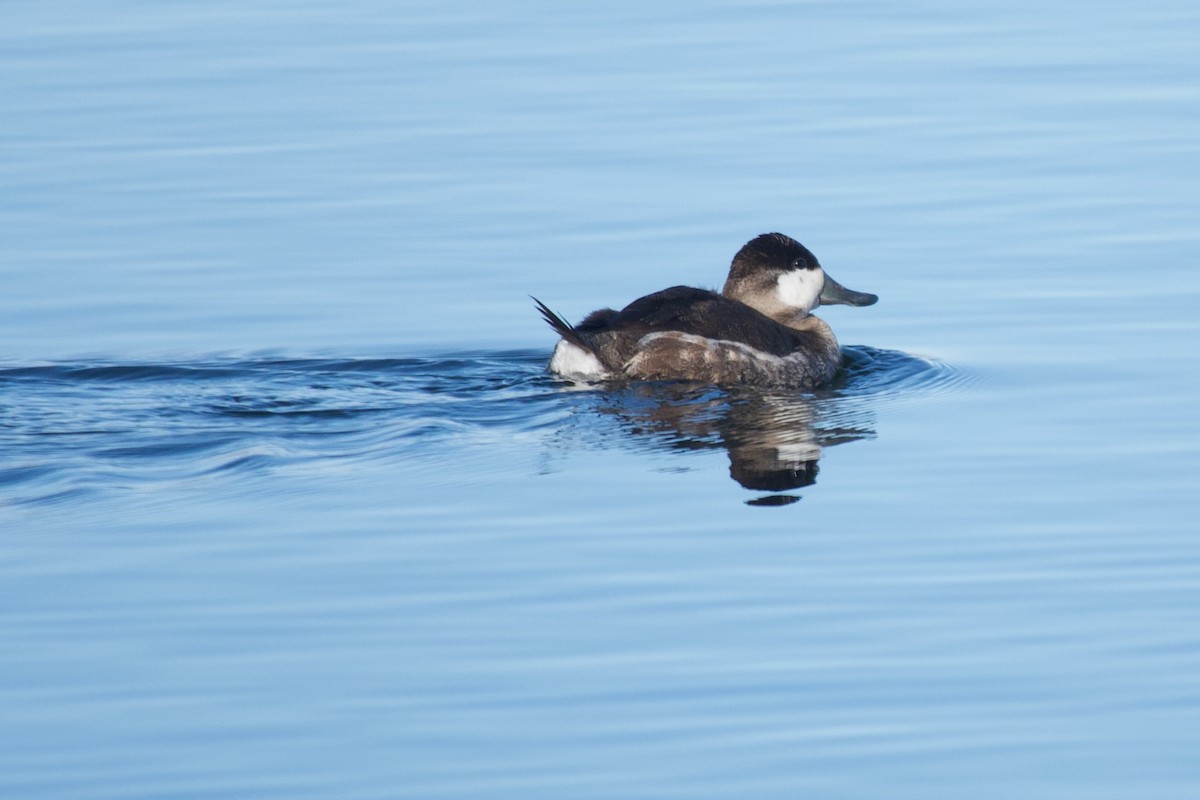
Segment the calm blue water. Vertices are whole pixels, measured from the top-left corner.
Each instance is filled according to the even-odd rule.
[[[16,2],[5,3],[0,61],[0,795],[25,798],[1128,798],[1194,798],[1200,791],[1200,415],[1200,224],[1200,9],[1187,3],[660,4],[210,2]],[[841,283],[881,295],[877,307],[822,310],[846,347],[846,371],[833,388],[799,396],[683,386],[569,387],[542,372],[553,341],[527,294],[573,318],[676,283],[720,286],[731,255],[751,236],[775,229],[803,240]]]

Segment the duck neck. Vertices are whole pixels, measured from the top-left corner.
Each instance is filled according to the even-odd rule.
[[[819,317],[809,314],[799,316],[793,315],[789,318],[781,316],[772,317],[779,323],[807,337],[811,337],[814,347],[823,349],[830,358],[836,358],[840,361],[840,346],[830,326]]]
[[[785,309],[767,315],[780,324],[797,331],[818,333],[831,332],[831,328],[820,318],[804,312],[798,312],[794,309]]]

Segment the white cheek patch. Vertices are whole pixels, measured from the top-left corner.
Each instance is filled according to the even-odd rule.
[[[818,269],[805,269],[791,270],[780,275],[777,282],[777,296],[781,303],[807,312],[819,306],[819,298],[824,286],[825,280],[823,270]]]

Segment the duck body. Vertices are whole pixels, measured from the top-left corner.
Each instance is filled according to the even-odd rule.
[[[639,298],[621,310],[601,309],[593,312],[573,327],[535,298],[543,317],[561,336],[547,368],[552,372],[576,380],[686,380],[726,386],[813,388],[832,380],[841,364],[841,349],[829,325],[809,312],[823,302],[868,306],[877,300],[876,296],[847,290],[825,275],[814,255],[796,241],[781,234],[765,234],[749,242],[736,254],[722,293],[680,285]]]

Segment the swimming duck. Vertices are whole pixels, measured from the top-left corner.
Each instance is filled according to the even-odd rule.
[[[533,297],[546,322],[561,336],[548,365],[549,371],[576,380],[685,380],[728,386],[814,388],[832,380],[841,363],[841,350],[829,325],[810,313],[821,304],[873,305],[878,296],[849,290],[827,275],[814,254],[796,240],[777,232],[756,236],[735,254],[722,293],[679,285],[637,299],[620,311],[606,308],[594,311],[574,327]]]

